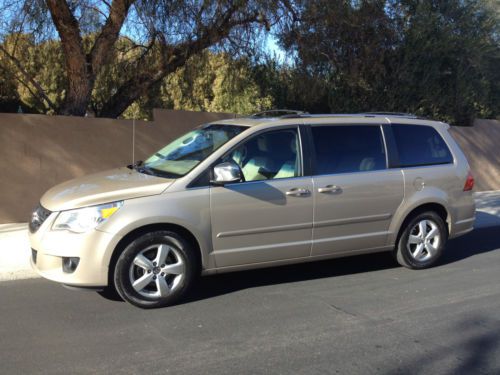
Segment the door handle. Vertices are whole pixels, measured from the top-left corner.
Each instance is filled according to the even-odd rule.
[[[339,186],[335,185],[327,185],[327,186],[320,188],[318,188],[318,192],[321,193],[340,193],[342,190]]]
[[[286,192],[287,197],[288,196],[306,196],[310,195],[310,190],[301,188],[293,188]]]

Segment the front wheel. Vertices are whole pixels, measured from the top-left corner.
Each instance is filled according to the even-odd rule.
[[[198,275],[198,262],[195,252],[190,243],[176,233],[169,231],[155,231],[141,236],[128,245],[118,259],[114,274],[114,281],[116,289],[122,298],[133,305],[143,308],[153,308],[166,306],[174,304],[187,293]]]
[[[430,267],[436,264],[442,254],[447,241],[448,235],[444,221],[437,213],[431,211],[419,214],[410,220],[400,236],[395,253],[396,258],[399,264],[408,268],[415,269],[422,269]]]

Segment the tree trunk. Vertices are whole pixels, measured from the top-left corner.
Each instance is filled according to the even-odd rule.
[[[75,61],[68,61],[73,60],[71,57],[67,59],[67,73],[70,78],[68,80],[68,86],[65,99],[62,107],[59,112],[63,115],[84,116],[86,112],[91,96],[92,86],[90,75],[86,68],[86,64],[80,65]]]
[[[127,15],[130,7],[134,0],[116,0],[111,3],[109,15],[89,54],[85,54],[78,21],[73,14],[65,0],[47,0],[47,5],[51,14],[52,19],[60,37],[66,63],[67,85],[65,99],[59,113],[65,115],[84,116],[89,104],[97,73],[102,66],[109,62],[113,47],[119,35],[120,30]]]
[[[84,50],[78,22],[72,13],[66,1],[62,0],[47,0],[47,5],[49,9],[60,38],[65,57],[67,80],[67,86],[65,99],[62,107],[59,111],[60,114],[69,115],[84,116],[86,112],[87,106],[90,98],[92,87],[89,75],[89,65]]]
[[[111,56],[120,31],[130,9],[135,0],[113,0],[109,5],[110,13],[90,52],[86,54],[84,49],[78,21],[72,12],[67,0],[46,0],[52,19],[60,37],[66,64],[67,81],[66,96],[59,114],[84,116],[88,107],[97,74],[103,66],[110,62]],[[167,75],[185,64],[190,57],[219,42],[228,37],[231,30],[237,26],[248,25],[255,22],[263,22],[256,10],[242,17],[237,16],[238,12],[245,9],[245,2],[230,2],[230,7],[216,14],[211,21],[209,25],[197,24],[192,36],[176,45],[168,45],[164,39],[159,41],[161,50],[161,61],[155,67],[141,66],[142,60],[137,61],[138,73],[122,85],[97,114],[98,116],[115,118],[122,114],[127,108]],[[152,43],[156,42],[154,37]],[[201,16],[203,5],[200,11]]]

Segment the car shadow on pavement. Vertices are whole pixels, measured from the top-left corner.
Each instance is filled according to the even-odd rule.
[[[382,253],[362,255],[291,265],[228,273],[217,275],[202,277],[197,285],[186,299],[179,304],[192,302],[230,293],[249,288],[253,288],[268,285],[273,285],[298,282],[375,271],[399,267],[390,253]]]
[[[386,252],[326,260],[290,265],[244,271],[240,271],[201,277],[190,293],[177,304],[180,305],[231,293],[245,289],[268,285],[297,282],[353,274],[375,271],[399,267],[390,253]],[[123,301],[116,292],[99,293],[105,299],[116,301]]]
[[[203,277],[191,293],[181,304],[218,296],[249,288],[276,284],[289,283],[361,273],[400,267],[389,252],[385,252],[319,261],[307,263],[246,271]],[[445,253],[438,266],[441,266],[459,261],[472,256],[500,249],[500,227],[495,225],[490,227],[478,228],[472,232],[461,237],[449,241]]]
[[[416,374],[435,373],[458,374],[499,374],[498,359],[500,344],[500,325],[498,321],[479,314],[475,314],[461,321],[449,328],[449,332],[443,332],[443,337],[452,337],[454,333],[460,332],[460,339],[442,346],[437,343],[422,343],[424,347],[420,354],[408,360],[403,360],[394,368],[383,373],[390,374]],[[429,347],[434,347],[438,345],[440,350],[425,350]],[[435,371],[436,367],[441,367],[441,371]],[[443,367],[447,367],[447,371],[443,373]]]
[[[489,252],[495,250],[500,250],[500,226],[489,226],[487,227],[477,228],[464,236],[453,239],[448,242],[446,250],[439,264],[443,265],[459,261],[478,254]]]

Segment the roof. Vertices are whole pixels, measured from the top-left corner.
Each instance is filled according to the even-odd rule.
[[[247,116],[213,122],[219,124],[228,124],[246,126],[250,127],[261,125],[281,125],[297,123],[297,119],[301,119],[303,123],[308,124],[319,122],[322,123],[328,122],[337,123],[373,123],[401,123],[424,124],[445,124],[441,122],[424,118],[411,114],[387,112],[374,112],[347,114],[311,114],[299,111],[281,110],[275,110],[271,111],[263,112]],[[284,113],[286,114],[275,116],[279,113]],[[265,115],[269,113],[269,117]]]

